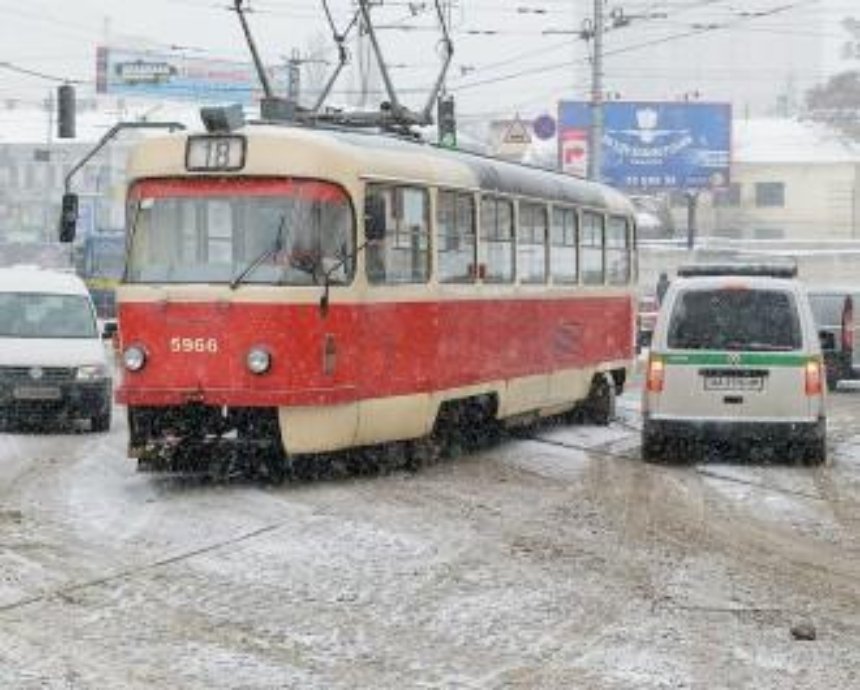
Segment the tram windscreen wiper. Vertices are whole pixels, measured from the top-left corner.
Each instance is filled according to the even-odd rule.
[[[239,286],[244,279],[258,267],[267,260],[282,251],[284,242],[283,234],[286,220],[286,214],[281,214],[278,228],[273,245],[265,250],[238,274],[230,283],[230,288],[234,290]]]

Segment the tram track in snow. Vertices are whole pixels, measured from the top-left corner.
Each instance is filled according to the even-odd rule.
[[[840,499],[788,488],[776,486],[762,482],[723,474],[717,471],[689,464],[688,468],[700,476],[720,481],[747,486],[765,491],[803,499],[831,504],[847,504],[853,502]],[[520,437],[534,442],[584,453],[629,462],[639,462],[645,464],[637,453],[613,451],[612,447],[617,445],[621,439],[615,439],[596,445],[578,444],[550,439],[536,435]],[[616,420],[615,424],[626,428],[637,433],[641,432],[641,427],[624,420]],[[662,467],[658,465],[650,464],[654,471],[670,472],[670,467]],[[679,463],[674,467],[682,467]]]

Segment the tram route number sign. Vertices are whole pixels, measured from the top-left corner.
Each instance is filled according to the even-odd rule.
[[[240,170],[245,166],[246,146],[246,139],[241,136],[231,135],[227,136],[222,135],[218,136],[194,136],[188,138],[186,153],[186,169],[190,171],[235,171]]]

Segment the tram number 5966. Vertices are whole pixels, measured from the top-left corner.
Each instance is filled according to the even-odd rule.
[[[213,354],[217,353],[219,349],[217,338],[205,338],[201,337],[195,338],[173,337],[170,340],[170,351],[174,353],[184,353]]]

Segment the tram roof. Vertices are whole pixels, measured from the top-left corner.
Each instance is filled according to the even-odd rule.
[[[603,208],[620,213],[633,213],[633,207],[626,196],[612,187],[573,176],[470,152],[447,149],[424,142],[376,132],[296,126],[250,124],[233,133],[246,136],[251,156],[255,150],[275,154],[280,141],[286,146],[300,144],[310,148],[318,147],[323,154],[341,154],[354,160],[354,168],[359,177],[400,179],[443,186],[476,188],[484,191]],[[195,132],[183,132],[149,139],[142,145],[144,149],[182,142]],[[157,158],[149,155],[144,166],[130,165],[140,174],[152,173]],[[258,140],[265,140],[265,147],[254,147]],[[179,172],[164,170],[165,174]],[[258,174],[255,170],[245,174]]]

